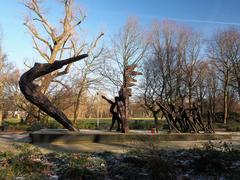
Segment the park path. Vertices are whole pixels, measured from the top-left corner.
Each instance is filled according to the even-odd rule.
[[[66,144],[59,144],[55,143],[47,144],[33,144],[38,147],[45,152],[57,151],[72,152],[100,152],[109,151],[117,153],[121,153],[126,152],[126,145],[120,144],[113,144],[115,143],[109,144],[96,143],[86,142],[81,142],[81,144],[70,144],[72,145]],[[0,152],[9,151],[15,151],[14,144],[20,144],[29,143],[32,141],[29,137],[29,132],[0,132]]]
[[[33,144],[38,147],[39,147],[45,152],[57,151],[72,152],[101,152],[108,151],[118,153],[122,153],[127,151],[132,148],[137,148],[135,147],[141,146],[141,142],[139,143],[131,142],[119,143],[115,142],[107,143],[96,143],[85,141],[82,142],[78,144],[51,143],[49,144]],[[11,150],[14,151],[14,144],[19,144],[30,143],[29,133],[27,132],[0,132],[0,152],[7,151]],[[158,148],[167,149],[186,149],[203,146],[204,143],[207,143],[207,141],[162,141],[157,144]],[[231,141],[227,140],[226,142],[231,142],[234,148],[239,149],[240,149],[240,133],[233,133],[233,137]],[[151,144],[146,144],[145,142],[144,146],[151,146]]]
[[[13,145],[14,144],[19,144],[28,143],[30,142],[29,133],[25,132],[20,132],[21,131],[17,132],[0,132],[0,151],[14,150]]]

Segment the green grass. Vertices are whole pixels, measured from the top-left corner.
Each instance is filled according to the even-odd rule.
[[[229,122],[227,125],[226,130],[229,131],[239,132],[240,130],[240,122],[235,122],[237,121],[233,122]]]
[[[13,154],[8,152],[0,153],[0,179],[5,180],[16,179],[16,178],[29,180],[36,179],[36,180],[49,179],[52,174],[57,174],[61,175],[61,179],[105,179],[107,169],[106,168],[105,161],[99,158],[91,158],[90,154],[64,153],[59,153],[55,152],[47,154],[41,153],[40,149],[28,144],[15,146],[17,152]],[[60,169],[60,171],[56,172],[57,169]],[[94,172],[91,171],[93,168]]]
[[[137,144],[128,152],[123,154],[106,153],[93,152],[95,153],[72,153],[60,152],[42,153],[39,148],[28,144],[22,145],[15,145],[16,151],[15,153],[9,152],[0,152],[0,179],[8,180],[17,178],[29,180],[34,179],[50,179],[50,175],[58,175],[62,179],[100,179],[98,180],[109,179],[178,179],[183,175],[188,174],[189,177],[181,179],[221,179],[239,179],[240,174],[238,162],[240,158],[240,152],[225,142],[212,142],[210,141],[201,148],[195,148],[187,150],[164,150],[158,147],[156,144],[150,141]]]
[[[44,128],[48,128],[53,129],[58,128],[62,128],[61,124],[60,124],[56,121],[53,119],[49,119],[47,125],[42,123],[43,122],[35,122],[35,123],[31,125],[20,123],[22,122],[18,119],[10,119],[6,121],[8,124],[8,130],[14,130],[33,131],[38,130]],[[148,130],[154,127],[154,122],[152,118],[130,118],[129,121],[129,128],[132,129],[143,129]],[[75,125],[77,128],[82,129],[97,129],[97,118],[90,118],[88,119],[84,118],[77,120],[77,121]],[[100,118],[99,121],[99,129],[106,130],[110,129],[111,123],[112,123],[111,118]],[[160,126],[162,126],[165,122],[166,121],[159,121]],[[116,121],[114,129],[116,129],[117,125]]]
[[[15,119],[13,118],[6,121],[7,125],[8,123],[7,128],[9,130],[15,130],[13,131],[20,130],[27,131],[29,129],[29,125],[25,124],[22,124],[20,119]]]
[[[0,171],[0,179],[15,179],[16,177],[20,177],[27,180],[34,179],[39,180],[44,178],[43,172],[47,172],[49,169],[49,167],[43,164],[42,161],[38,161],[37,159],[39,159],[42,155],[38,148],[33,147],[27,144],[26,145],[20,146],[15,146],[18,152],[13,154],[14,153],[7,153],[9,152],[1,153],[0,154],[0,160],[1,164]]]
[[[214,128],[226,129],[226,131],[233,132],[239,132],[240,130],[240,122],[235,121],[231,121],[226,124],[222,123],[214,123]]]
[[[32,125],[31,126],[20,122],[20,119],[11,119],[7,120],[8,126],[8,130],[14,130],[33,131],[38,130],[44,128],[56,129],[57,128],[62,128],[62,127],[58,122],[53,119],[49,119],[47,125],[42,123],[43,122],[36,122]],[[154,122],[152,118],[130,118],[129,121],[129,128],[132,129],[137,129],[148,130],[154,127]],[[98,118],[84,118],[77,120],[75,126],[80,129],[97,129],[97,122]],[[230,121],[226,124],[220,123],[214,123],[214,128],[219,129],[226,129],[227,131],[231,131],[235,132],[240,131],[240,122],[238,121]],[[100,125],[99,129],[106,130],[110,129],[111,123],[111,118],[99,118],[99,125]],[[159,121],[159,126],[161,129],[165,123],[166,125],[166,121],[162,120],[163,121]],[[115,125],[114,129],[116,129],[116,124],[118,123],[115,123]]]

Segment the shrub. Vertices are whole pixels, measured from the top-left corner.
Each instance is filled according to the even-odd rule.
[[[105,179],[106,174],[107,170],[106,167],[106,163],[105,161],[101,159],[96,157],[92,157],[87,154],[69,153],[65,153],[58,157],[58,158],[62,159],[65,163],[63,164],[65,165],[60,168],[62,169],[60,179]]]
[[[26,144],[26,145],[15,146],[18,151],[18,153],[14,155],[12,154],[4,154],[0,155],[1,158],[2,156],[0,171],[0,179],[14,179],[17,177],[29,180],[32,179],[43,179],[46,175],[42,172],[46,172],[49,171],[49,166],[43,163],[40,157],[43,157],[40,152],[39,149]]]
[[[146,142],[141,142],[131,151],[127,154],[134,155],[138,157],[139,157],[141,163],[139,164],[144,164],[145,168],[147,168],[150,173],[151,179],[175,179],[176,177],[176,173],[174,165],[174,159],[169,158],[165,156],[166,152],[163,151],[158,148],[154,143],[154,142],[149,141],[146,145]],[[135,162],[138,164],[140,163],[137,161],[132,160],[131,162]]]

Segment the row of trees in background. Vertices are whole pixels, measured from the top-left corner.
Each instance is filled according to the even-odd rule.
[[[4,116],[4,112],[9,109],[16,109],[17,100],[20,100],[17,98],[16,100],[15,97],[18,96],[19,96],[18,81],[20,73],[19,72],[18,68],[13,65],[7,60],[7,56],[4,52],[2,46],[2,37],[0,34],[0,123]]]
[[[99,96],[109,93],[114,97],[117,93],[123,81],[124,70],[126,66],[137,63],[141,66],[143,76],[139,78],[138,86],[133,94],[131,116],[141,116],[148,117],[150,111],[156,122],[161,115],[158,102],[165,104],[174,104],[191,108],[194,103],[198,104],[202,115],[209,111],[212,116],[217,112],[224,112],[223,122],[227,122],[229,112],[238,110],[239,106],[238,101],[240,94],[240,31],[237,27],[229,27],[215,32],[210,39],[206,40],[200,33],[185,25],[170,21],[154,22],[151,29],[141,28],[136,18],[130,18],[106,47],[103,42],[104,34],[100,33],[90,42],[86,42],[85,36],[79,27],[87,18],[81,10],[76,10],[73,0],[61,1],[64,13],[59,25],[55,27],[49,21],[39,1],[35,0],[27,0],[24,4],[31,14],[25,20],[25,24],[32,37],[34,48],[39,55],[39,58],[48,63],[85,53],[89,54],[89,57],[76,64],[70,64],[64,69],[50,74],[39,79],[38,83],[42,92],[49,97],[54,104],[65,111],[74,121],[81,117],[109,117],[108,106]],[[18,84],[19,70],[8,62],[0,47],[0,95],[1,101],[0,110],[9,111],[21,110],[27,112],[26,121],[30,123],[36,120],[47,122],[48,116],[26,101],[19,92]]]
[[[154,24],[151,34],[149,53],[143,67],[144,76],[141,86],[142,92],[140,96],[148,108],[156,119],[160,109],[157,102],[159,101],[166,104],[175,104],[182,106],[192,107],[193,103],[198,103],[200,107],[200,111],[202,115],[208,112],[214,117],[216,112],[224,112],[223,122],[226,123],[230,111],[237,111],[239,95],[239,84],[240,42],[240,31],[234,27],[229,27],[226,29],[215,32],[211,39],[204,41],[200,34],[189,27],[174,22],[164,21],[159,24]]]

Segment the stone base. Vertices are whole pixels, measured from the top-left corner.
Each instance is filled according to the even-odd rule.
[[[212,134],[206,133],[184,133],[180,134],[176,133],[161,132],[159,133],[153,134],[148,131],[143,131],[131,130],[129,133],[125,134],[114,132],[95,130],[80,130],[80,132],[71,132],[65,129],[44,129],[30,133],[30,136],[32,143],[51,143],[53,142],[69,144],[76,144],[81,143],[81,141],[93,142],[97,143],[101,142],[120,142],[143,141],[151,141],[155,142],[164,141],[189,141],[224,140],[231,140],[232,138],[231,133],[216,133]]]
[[[3,114],[1,110],[0,111],[0,126],[2,126],[3,116]]]

